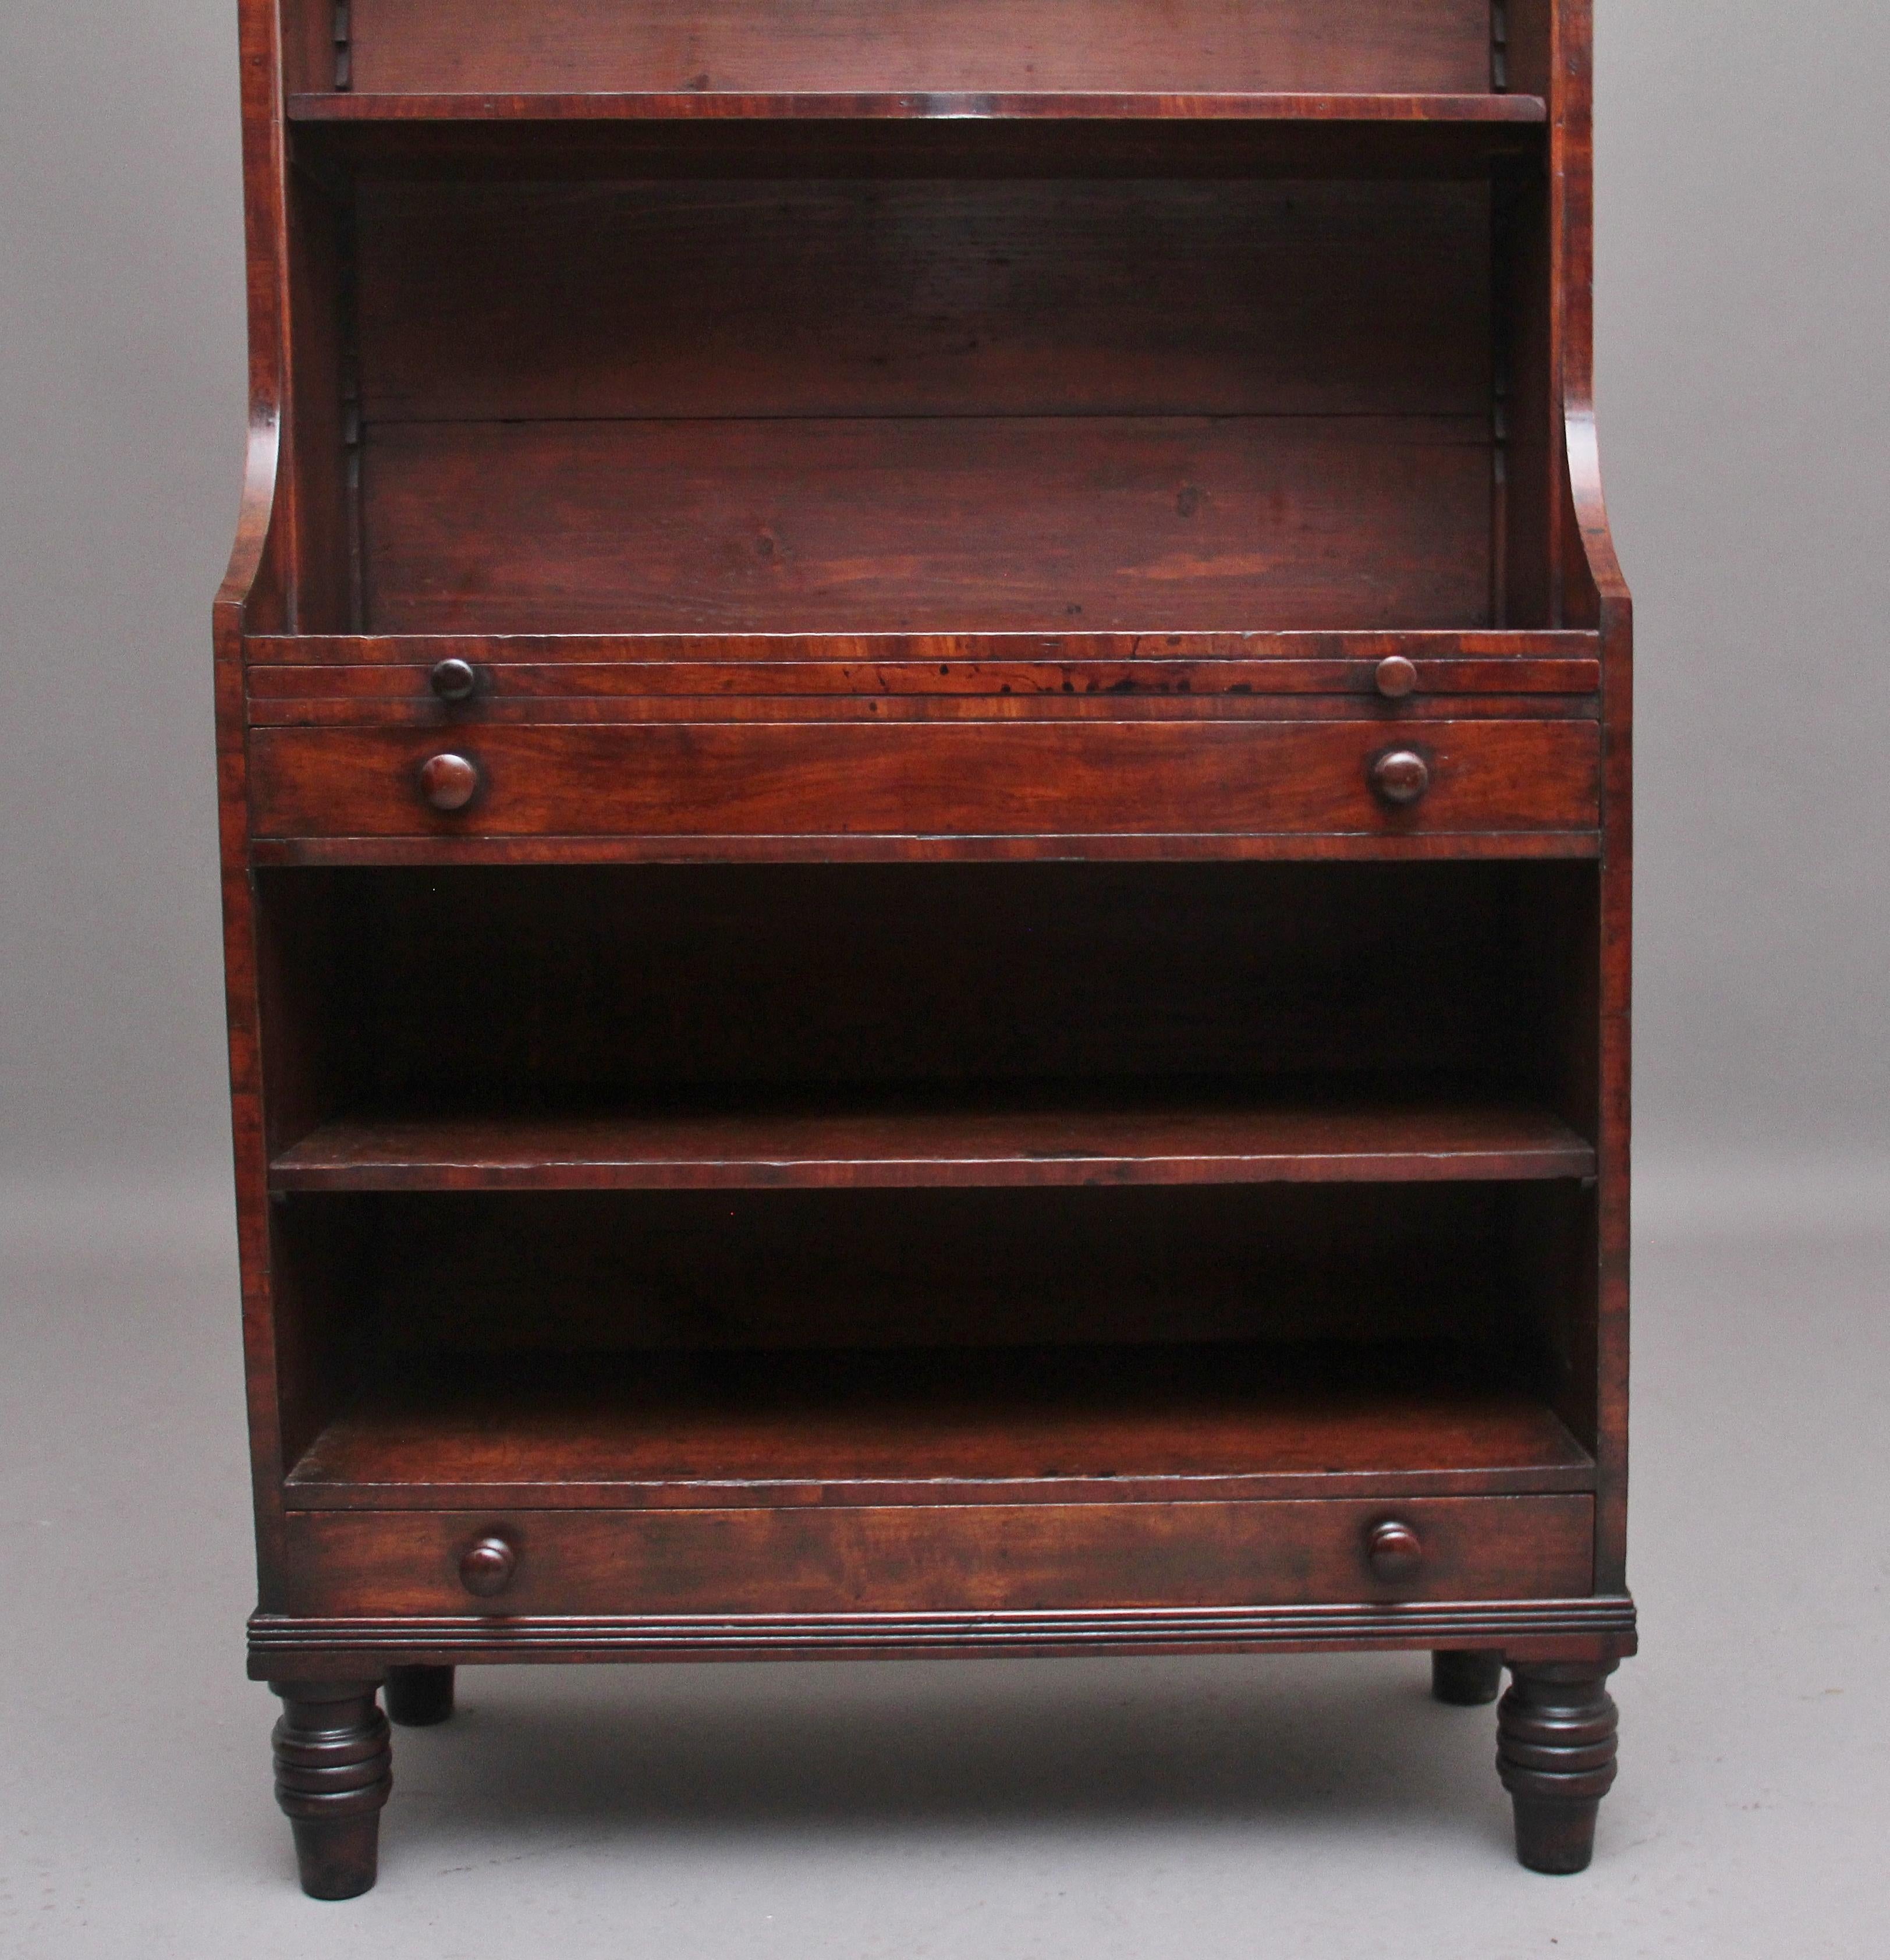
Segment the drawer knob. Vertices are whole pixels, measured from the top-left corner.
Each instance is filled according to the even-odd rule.
[[[1375,1526],[1367,1536],[1367,1555],[1373,1574],[1386,1583],[1407,1581],[1416,1577],[1424,1562],[1424,1548],[1417,1532],[1408,1524],[1398,1520],[1386,1520]]]
[[[506,1590],[514,1576],[517,1562],[516,1552],[506,1540],[495,1534],[481,1538],[466,1550],[460,1561],[460,1577],[467,1592],[482,1598],[495,1597]]]
[[[1414,689],[1418,677],[1415,665],[1404,656],[1392,655],[1380,661],[1376,670],[1375,680],[1378,693],[1388,698],[1400,699],[1409,695]]]
[[[481,778],[476,764],[464,756],[450,752],[432,756],[420,766],[419,784],[423,798],[435,810],[447,813],[465,809],[478,791]]]
[[[432,667],[429,678],[431,688],[438,698],[450,702],[460,702],[471,698],[478,689],[478,674],[470,663],[457,657],[442,660]]]
[[[1422,756],[1408,749],[1395,749],[1379,755],[1372,764],[1370,774],[1373,788],[1382,798],[1395,806],[1407,807],[1418,802],[1430,787],[1430,768]]]

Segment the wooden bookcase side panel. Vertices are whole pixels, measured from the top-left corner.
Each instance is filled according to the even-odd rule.
[[[1632,743],[1634,637],[1632,605],[1610,533],[1594,445],[1592,96],[1592,0],[1570,1],[1568,72],[1580,92],[1573,128],[1580,164],[1570,172],[1569,348],[1564,383],[1580,427],[1570,433],[1569,454],[1585,565],[1595,588],[1597,613],[1605,646],[1603,779],[1605,835],[1600,928],[1599,1080],[1602,1151],[1600,1200],[1596,1214],[1598,1293],[1590,1324],[1596,1328],[1600,1455],[1606,1488],[1597,1509],[1597,1583],[1626,1590],[1628,1418],[1633,842]]]
[[[1548,237],[1551,256],[1551,373],[1555,378],[1555,440],[1548,457],[1551,601],[1558,622],[1599,632],[1603,651],[1603,851],[1592,977],[1596,1045],[1590,1080],[1600,1157],[1596,1202],[1580,1252],[1583,1298],[1575,1311],[1590,1347],[1585,1364],[1592,1385],[1599,1469],[1596,1583],[1599,1590],[1623,1592],[1626,1586],[1629,1312],[1630,1096],[1632,912],[1633,606],[1612,538],[1602,487],[1594,409],[1593,281],[1592,0],[1534,0],[1519,16],[1530,72],[1548,75],[1551,134]]]
[[[243,704],[245,635],[295,630],[294,458],[285,412],[291,398],[284,192],[287,147],[282,107],[282,55],[274,0],[241,0],[239,25],[249,321],[249,419],[242,493],[231,558],[213,604],[220,858],[237,1221],[259,1595],[262,1610],[280,1609],[287,1564],[281,1481],[292,1457],[283,1434],[284,1392],[280,1370],[265,1111],[269,1080],[260,995],[255,879],[250,855],[247,753]]]
[[[294,490],[291,536],[295,620],[301,630],[358,627],[363,622],[359,597],[359,412],[352,314],[352,224],[346,192],[291,167],[285,184],[287,313],[294,329],[291,425]]]

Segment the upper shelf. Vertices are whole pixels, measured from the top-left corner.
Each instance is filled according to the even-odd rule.
[[[1179,94],[1099,91],[739,92],[687,91],[302,93],[291,96],[288,113],[291,121],[339,123],[547,122],[638,120],[1227,121],[1258,123],[1542,124],[1546,119],[1546,105],[1538,96],[1509,94],[1225,92]]]
[[[398,175],[488,177],[803,177],[1466,179],[1539,166],[1547,110],[1537,95],[1467,93],[1163,93],[1103,91],[912,91],[370,92],[292,94],[287,110],[304,155]]]
[[[1262,172],[1449,173],[1494,154],[1528,151],[1547,117],[1534,68],[1509,64],[1507,32],[1482,0],[353,0],[341,14],[326,0],[286,0],[288,116],[317,148],[406,167],[496,167],[518,154],[568,170],[647,148],[662,162],[674,150],[735,170],[867,170],[923,174],[1079,169],[1079,173]]]

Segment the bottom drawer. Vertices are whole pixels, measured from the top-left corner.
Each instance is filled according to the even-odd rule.
[[[1592,1500],[1583,1495],[1389,1500],[1355,1499],[1127,1504],[1059,1504],[617,1512],[298,1513],[289,1516],[285,1612],[305,1616],[937,1613],[1581,1597],[1592,1589]]]

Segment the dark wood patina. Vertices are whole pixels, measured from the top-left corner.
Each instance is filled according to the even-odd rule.
[[[1608,1673],[1635,1642],[1625,1578],[1631,625],[1600,495],[1591,400],[1589,0],[242,0],[252,431],[239,541],[215,615],[232,1083],[259,1576],[250,1666],[282,1697],[277,1775],[311,1893],[344,1898],[371,1885],[394,1722],[444,1720],[463,1663],[1428,1649],[1440,1700],[1501,1704],[1500,1763],[1526,1865],[1579,1869],[1615,1765]]]

